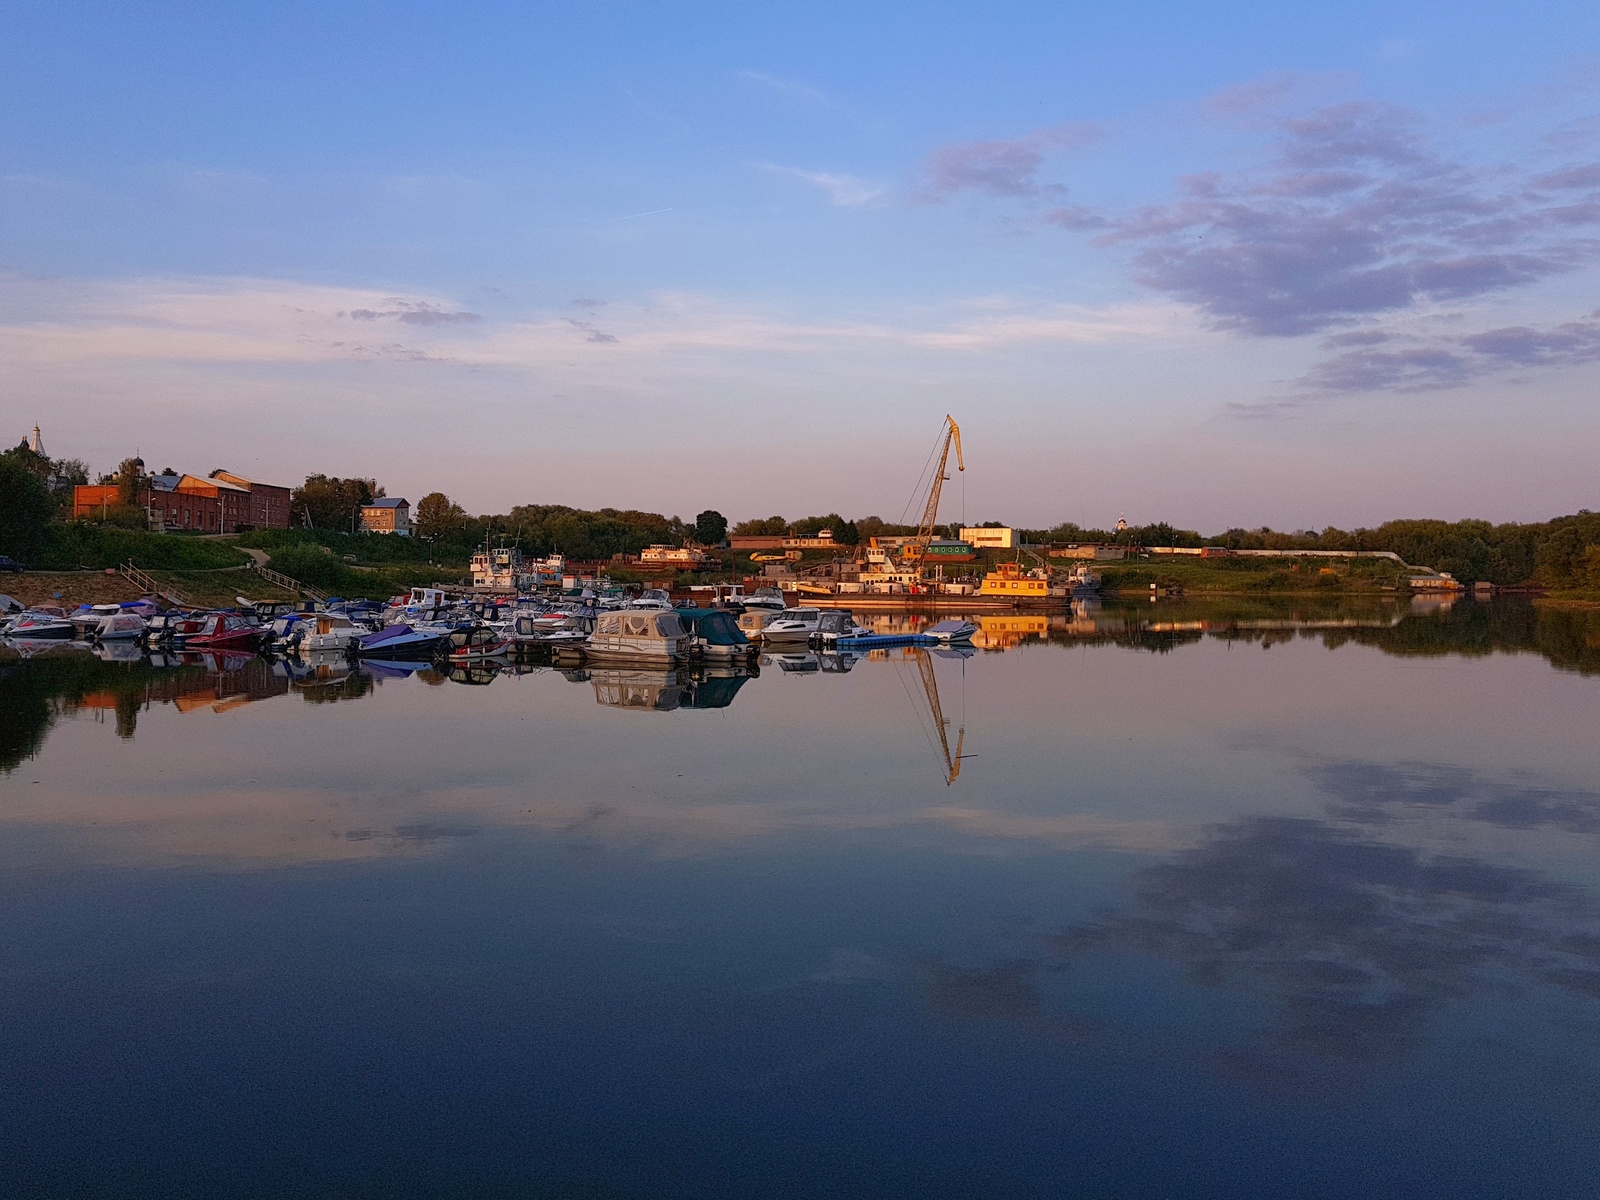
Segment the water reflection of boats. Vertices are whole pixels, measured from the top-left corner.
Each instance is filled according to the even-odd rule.
[[[87,643],[69,640],[64,640],[53,637],[39,639],[27,637],[8,637],[5,641],[5,645],[16,652],[18,656],[25,659],[55,652],[80,653],[90,652],[91,648]]]
[[[714,668],[690,676],[686,682],[686,694],[682,707],[696,709],[718,709],[730,706],[734,698],[751,676],[749,672],[725,668]]]
[[[353,664],[348,654],[341,650],[324,649],[306,652],[279,660],[274,666],[296,686],[328,683],[343,679],[352,673]]]
[[[597,703],[603,706],[652,711],[671,711],[681,706],[685,696],[685,682],[681,672],[630,668],[598,668],[590,671],[590,681],[593,685]]]
[[[97,642],[92,648],[92,652],[103,661],[132,663],[141,661],[143,657],[143,649],[135,640],[119,638],[113,640]]]
[[[498,668],[492,664],[480,662],[471,664],[452,664],[449,670],[448,677],[451,682],[473,686],[485,686],[493,682],[499,673]]]
[[[569,678],[580,675],[593,685],[597,703],[604,706],[653,711],[672,711],[678,709],[720,709],[730,706],[738,692],[757,671],[753,668],[730,665],[715,665],[697,669],[595,668],[587,672],[569,672]]]
[[[813,674],[847,674],[865,655],[859,652],[823,650],[802,653],[796,652],[769,655],[762,660],[776,666],[785,673],[798,675]]]
[[[361,670],[376,679],[397,679],[406,678],[418,672],[431,668],[431,661],[418,661],[399,659],[363,659]]]

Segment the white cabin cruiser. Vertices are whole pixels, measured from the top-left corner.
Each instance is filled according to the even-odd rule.
[[[317,612],[303,615],[298,624],[298,639],[293,646],[297,653],[305,654],[326,651],[347,651],[355,647],[370,631],[354,622],[343,614],[328,612]]]
[[[627,603],[625,607],[635,610],[646,610],[671,611],[674,607],[668,592],[662,589],[649,589]]]
[[[781,591],[775,587],[768,586],[759,588],[753,593],[742,597],[741,602],[746,610],[757,609],[780,611],[784,609],[786,605]]]
[[[760,635],[765,643],[784,642],[807,643],[818,632],[822,611],[817,608],[799,607],[785,610],[773,616],[761,629]]]

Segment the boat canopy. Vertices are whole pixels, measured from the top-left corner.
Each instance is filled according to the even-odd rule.
[[[675,614],[691,634],[702,639],[710,645],[735,646],[749,645],[749,641],[736,622],[734,616],[725,610],[694,608],[675,610]]]
[[[597,632],[603,635],[672,639],[679,638],[686,634],[677,612],[652,610],[621,610],[605,614],[600,620]]]

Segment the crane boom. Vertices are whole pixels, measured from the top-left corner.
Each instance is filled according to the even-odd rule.
[[[903,548],[902,555],[905,559],[920,562],[933,535],[943,483],[949,479],[946,473],[950,449],[953,441],[956,452],[959,470],[964,472],[964,463],[959,426],[947,413],[941,451],[915,541]]]

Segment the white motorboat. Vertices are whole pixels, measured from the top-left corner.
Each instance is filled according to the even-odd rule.
[[[668,592],[662,589],[649,589],[627,603],[626,608],[637,610],[646,610],[669,611],[674,607]]]
[[[97,633],[101,622],[104,618],[118,614],[123,610],[119,604],[109,604],[93,605],[85,604],[66,615],[66,619],[74,626],[79,637],[83,640],[93,640]]]
[[[841,638],[856,637],[868,635],[871,631],[857,624],[851,614],[845,610],[828,610],[820,613],[813,640],[823,645],[831,645]]]
[[[753,609],[780,611],[786,607],[782,592],[776,587],[767,586],[759,588],[753,593],[743,597],[741,601],[746,610]]]
[[[347,651],[354,648],[370,631],[358,625],[343,613],[326,612],[306,613],[298,623],[292,648],[300,654],[328,651]]]
[[[26,610],[12,619],[6,631],[8,637],[32,640],[74,640],[77,636],[77,630],[74,624],[66,618],[60,609],[53,606],[41,606]]]
[[[690,648],[690,638],[678,616],[671,611],[624,610],[602,613],[597,619],[594,632],[585,648],[585,657],[601,662],[671,665],[686,659]]]
[[[538,616],[525,614],[515,617],[505,635],[513,647],[524,648],[543,646],[549,647],[579,645],[587,642],[595,624],[594,617],[583,615],[555,612]]]
[[[930,637],[944,645],[969,641],[980,629],[976,624],[956,618],[946,618],[921,631],[926,636]]]
[[[146,620],[137,614],[120,610],[102,615],[94,627],[88,631],[90,637],[101,642],[118,641],[130,641],[140,638],[145,632],[147,625]]]
[[[818,631],[822,610],[815,608],[799,607],[785,610],[773,616],[761,629],[760,635],[764,643],[787,642],[807,643]]]

